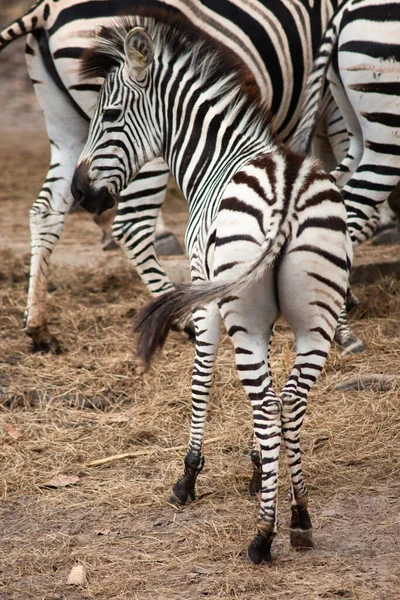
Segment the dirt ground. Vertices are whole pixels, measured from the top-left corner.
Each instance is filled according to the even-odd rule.
[[[0,176],[0,600],[166,600],[203,599],[284,600],[398,600],[400,581],[399,382],[389,383],[385,389],[338,391],[334,387],[348,377],[367,373],[400,374],[400,281],[391,275],[354,288],[362,303],[351,322],[368,347],[363,355],[341,357],[335,347],[311,398],[302,437],[305,476],[309,486],[316,549],[303,554],[290,550],[288,538],[289,510],[286,472],[282,461],[280,488],[280,531],[273,548],[274,562],[270,567],[252,567],[244,561],[245,550],[254,532],[259,500],[246,494],[250,474],[251,412],[235,372],[233,352],[226,335],[221,345],[207,430],[206,467],[199,477],[197,502],[180,510],[166,503],[170,489],[181,472],[185,446],[190,420],[190,381],[194,347],[181,334],[173,333],[149,374],[135,374],[131,317],[149,296],[119,250],[104,254],[99,247],[99,232],[87,214],[70,214],[62,240],[55,251],[49,287],[49,325],[66,350],[59,356],[31,354],[22,326],[28,278],[29,250],[28,210],[40,187],[47,169],[47,141],[40,114],[21,70],[21,43],[0,65]],[[282,386],[293,356],[293,337],[284,322],[278,322],[273,346],[272,365],[276,389]],[[171,192],[164,216],[181,239],[186,215],[183,201]],[[383,249],[368,247],[360,251],[358,260],[386,261],[400,252],[398,245]],[[87,580],[81,587],[65,584],[72,566],[83,565]],[[60,475],[75,476],[76,482],[68,487],[47,487],[46,482]],[[135,456],[97,466],[87,466],[91,461],[123,453],[139,453]]]

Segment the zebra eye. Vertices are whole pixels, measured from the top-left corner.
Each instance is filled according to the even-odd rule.
[[[103,121],[111,122],[115,122],[116,121],[120,118],[122,111],[121,109],[115,109],[111,108],[109,109],[105,109],[103,113]]]

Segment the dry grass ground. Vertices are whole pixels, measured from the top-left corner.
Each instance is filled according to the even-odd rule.
[[[303,431],[304,469],[309,486],[316,549],[301,555],[288,548],[289,507],[286,500],[287,478],[282,464],[280,502],[280,533],[274,545],[274,564],[259,569],[246,564],[243,553],[254,532],[258,501],[246,495],[250,471],[251,413],[235,372],[231,347],[226,337],[221,347],[206,437],[218,440],[206,446],[206,466],[198,481],[198,502],[179,510],[166,503],[170,488],[181,472],[184,451],[168,450],[187,443],[190,412],[189,388],[193,348],[180,334],[173,334],[151,372],[137,376],[132,359],[133,341],[130,332],[133,313],[148,296],[120,253],[102,255],[98,249],[99,234],[86,215],[72,215],[54,257],[49,299],[50,325],[67,351],[59,357],[28,354],[29,343],[21,328],[27,288],[29,240],[28,209],[41,185],[46,170],[47,150],[39,113],[24,72],[22,40],[6,52],[0,61],[0,130],[0,406],[0,600],[199,600],[203,598],[254,600],[397,600],[399,596],[399,491],[399,389],[338,392],[333,389],[344,378],[366,372],[399,373],[400,359],[400,282],[391,278],[356,288],[366,312],[354,316],[354,328],[369,346],[366,354],[341,358],[335,347],[313,393]],[[292,336],[283,323],[278,324],[274,342],[272,363],[276,388],[283,383],[292,356]],[[172,198],[166,216],[181,235],[185,216],[181,202]],[[75,563],[85,566],[88,580],[82,588],[66,585],[67,575]],[[30,1],[18,0],[0,5],[0,18],[3,22],[20,14]],[[143,452],[139,457],[88,468],[91,460],[127,452]],[[41,487],[57,475],[79,476],[77,484],[64,488]]]
[[[309,485],[316,549],[301,555],[288,548],[289,507],[286,500],[287,478],[282,464],[280,502],[280,533],[274,545],[275,561],[271,567],[255,568],[244,562],[244,551],[254,531],[258,501],[246,495],[250,470],[251,414],[236,374],[230,342],[223,338],[206,436],[218,440],[206,446],[206,466],[198,482],[198,502],[180,510],[167,505],[169,490],[181,472],[184,452],[168,450],[187,442],[190,412],[190,380],[193,346],[179,334],[173,334],[149,374],[135,375],[132,353],[131,321],[135,310],[146,301],[148,295],[119,252],[104,255],[97,252],[98,233],[86,215],[71,215],[50,281],[49,310],[51,328],[61,339],[66,352],[58,357],[28,354],[28,341],[21,329],[26,294],[28,267],[28,208],[46,170],[42,152],[22,153],[10,143],[1,157],[4,166],[0,216],[3,247],[0,253],[0,394],[1,511],[0,592],[1,600],[164,599],[237,598],[249,600],[313,600],[343,598],[358,600],[395,600],[399,587],[399,389],[338,392],[333,387],[346,377],[365,372],[398,373],[400,361],[400,282],[389,278],[356,289],[366,311],[354,316],[354,328],[369,346],[364,355],[341,358],[335,347],[312,397],[303,432],[304,468]],[[283,322],[277,325],[272,362],[276,388],[282,385],[292,359],[292,335]],[[85,565],[88,582],[80,589],[65,584],[70,568],[77,563]],[[142,450],[144,455],[96,467],[86,466],[93,459]],[[59,474],[78,475],[78,484],[53,490],[41,486]],[[72,266],[74,254],[78,258],[90,245],[98,260],[93,267]],[[175,222],[185,219],[178,200],[174,200]]]

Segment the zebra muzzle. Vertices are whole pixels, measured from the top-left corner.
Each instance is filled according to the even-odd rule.
[[[87,167],[83,162],[75,171],[71,186],[71,192],[76,202],[89,212],[99,215],[113,207],[115,203],[115,199],[111,194],[106,186],[104,186],[99,189],[93,188],[89,180]]]

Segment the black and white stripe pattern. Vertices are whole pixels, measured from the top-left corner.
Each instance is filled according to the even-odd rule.
[[[316,122],[319,100],[326,76],[330,83],[331,91],[344,118],[350,138],[350,145],[346,156],[332,173],[342,190],[348,213],[348,226],[354,244],[357,245],[371,237],[376,225],[380,208],[400,179],[400,41],[400,2],[389,0],[346,0],[332,20],[323,41],[311,75],[308,95],[303,115],[293,143],[294,148],[303,151],[309,146],[312,132]]]
[[[155,300],[140,313],[137,323],[139,356],[146,364],[164,340],[172,323],[193,311],[196,334],[196,349],[192,385],[192,425],[183,476],[173,488],[171,501],[184,503],[194,499],[196,478],[203,466],[202,446],[207,409],[222,320],[234,344],[238,372],[253,408],[255,434],[260,447],[261,499],[257,533],[249,548],[249,559],[257,564],[270,561],[270,548],[277,524],[278,459],[282,436],[285,444],[291,478],[292,498],[291,545],[312,546],[311,524],[307,509],[307,492],[302,475],[299,436],[309,392],[324,365],[345,296],[352,249],[346,226],[346,210],[340,193],[318,164],[279,145],[271,133],[270,116],[248,69],[185,20],[155,14],[155,18],[128,19],[103,32],[92,52],[84,60],[83,73],[92,75],[104,68],[110,71],[99,97],[87,141],[74,176],[73,188],[76,198],[93,211],[120,191],[139,170],[146,160],[162,155],[189,202],[189,220],[186,239],[194,285],[179,287]],[[269,345],[277,313],[282,312],[296,336],[296,360],[288,380],[279,395],[273,390],[268,360]]]
[[[46,303],[47,278],[51,253],[62,231],[64,220],[72,202],[69,189],[74,166],[86,139],[89,119],[102,82],[101,78],[78,80],[77,63],[94,34],[95,27],[107,24],[108,19],[115,15],[134,13],[139,7],[148,5],[138,0],[40,0],[31,10],[0,33],[0,51],[18,37],[28,34],[26,52],[29,73],[45,117],[51,145],[51,166],[45,182],[31,213],[32,249],[31,273],[26,318],[26,330],[38,349],[58,351],[60,344],[47,328]],[[312,57],[338,0],[283,0],[271,3],[266,0],[178,0],[155,0],[150,3],[174,13],[182,12],[194,24],[225,45],[245,62],[253,75],[274,117],[275,131],[285,141],[293,132],[298,119],[307,75],[311,67]],[[154,296],[167,291],[172,285],[156,256],[154,248],[154,234],[157,216],[165,196],[168,171],[162,160],[145,167],[128,189],[122,192],[114,228],[114,235]]]

